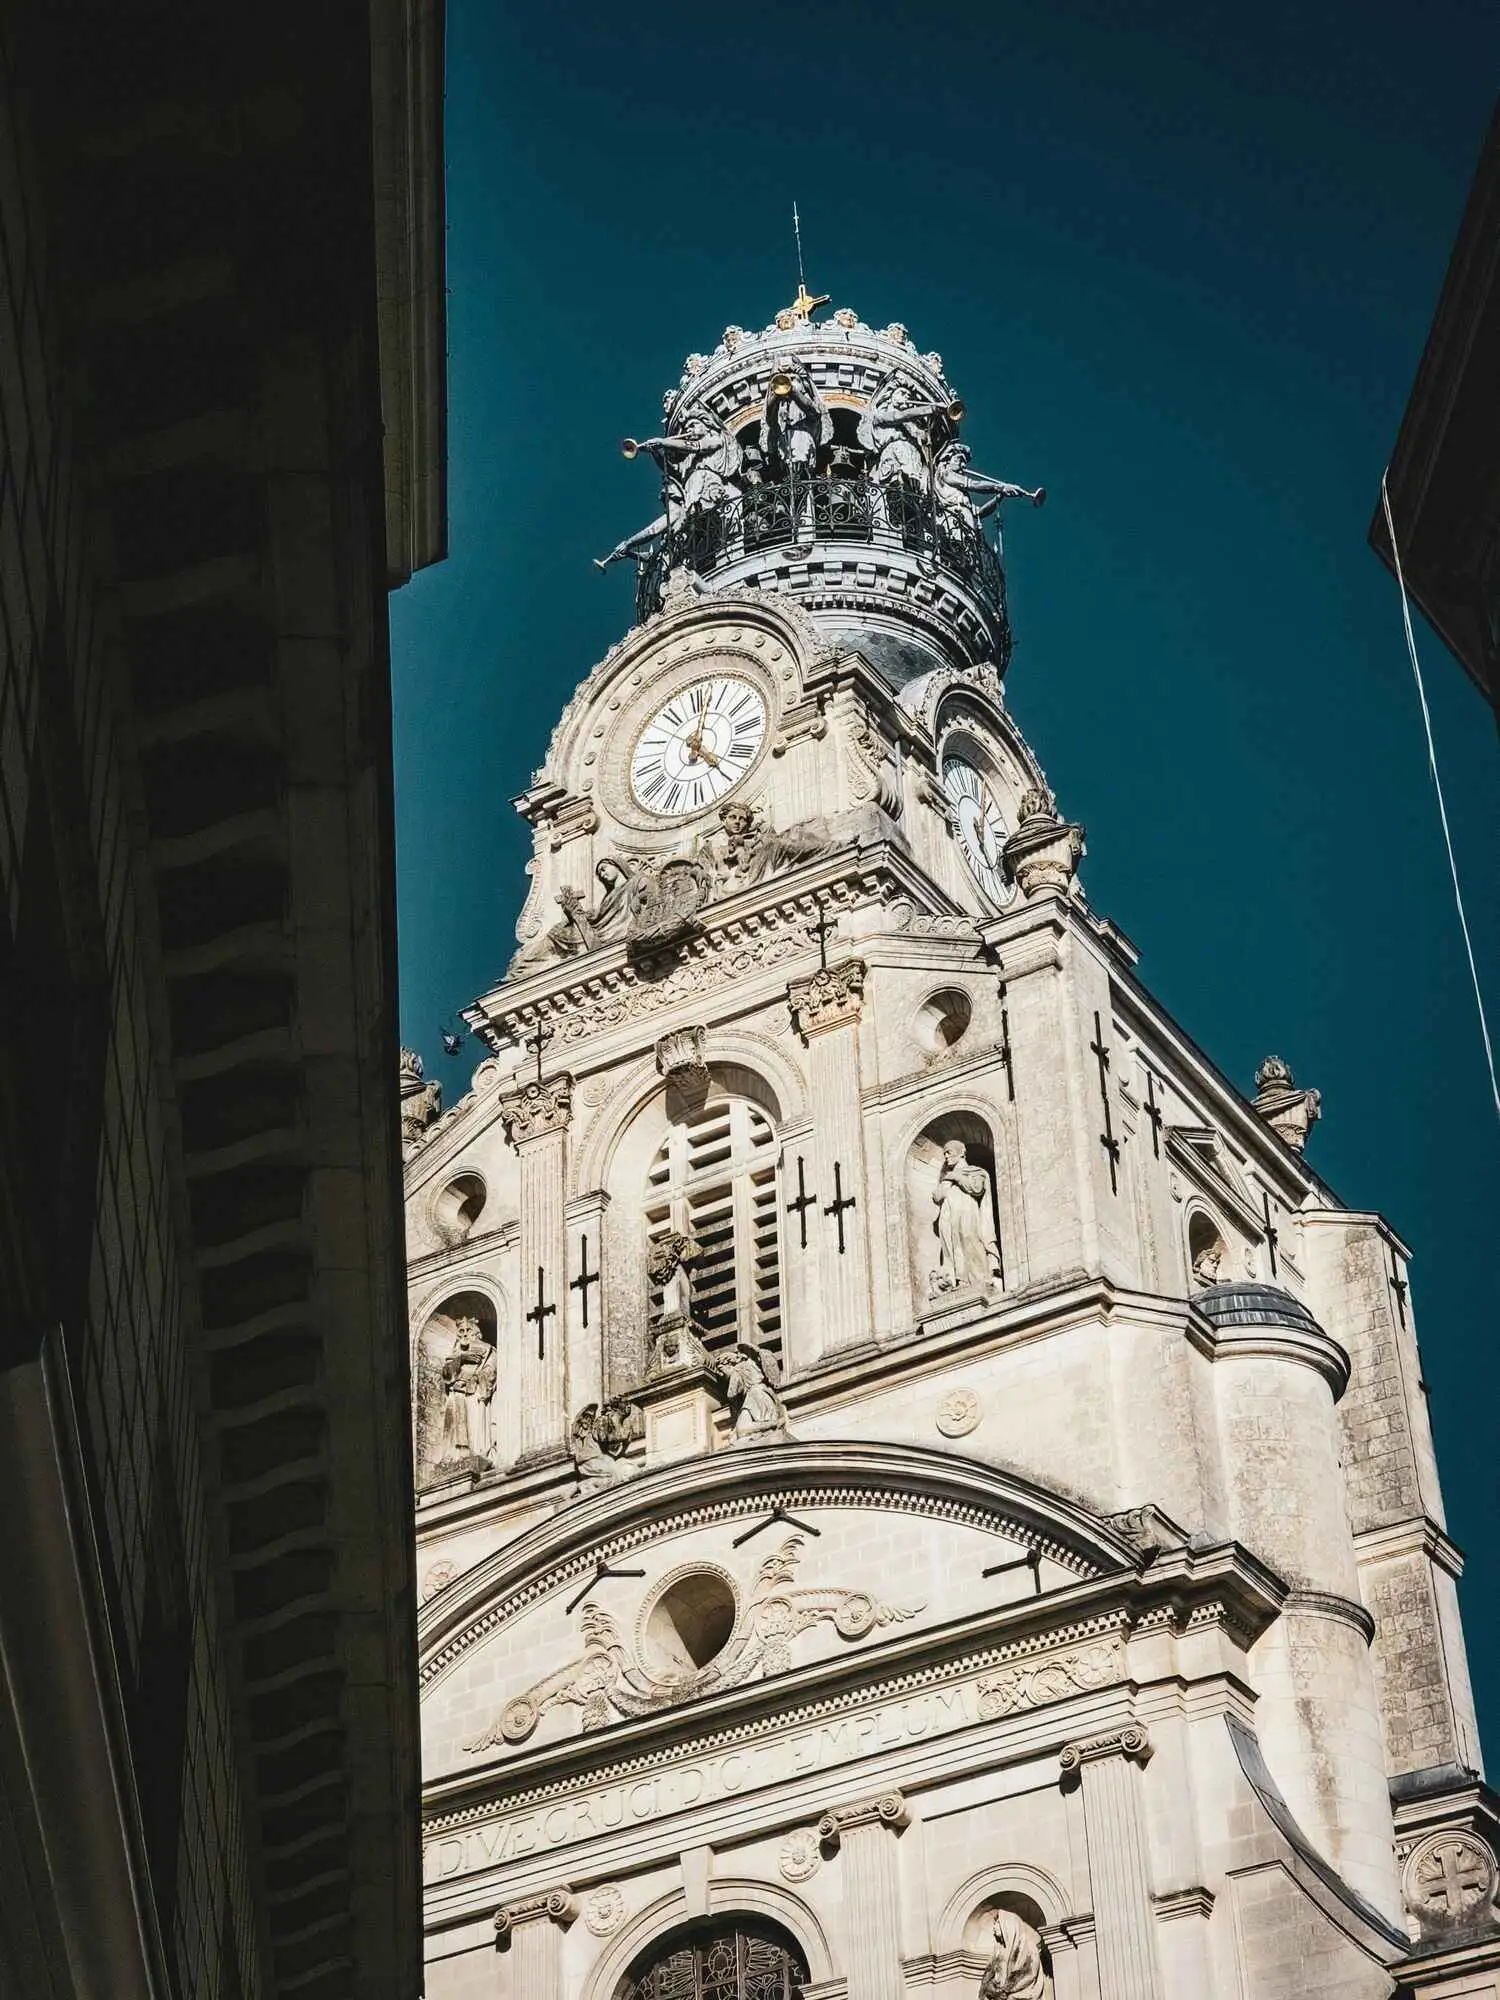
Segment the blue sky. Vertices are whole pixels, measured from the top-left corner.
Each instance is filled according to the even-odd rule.
[[[1258,1058],[1275,1049],[1325,1098],[1309,1157],[1348,1203],[1381,1210],[1414,1248],[1413,1286],[1452,1534],[1471,1554],[1463,1598],[1483,1728],[1500,1744],[1500,1553],[1494,1425],[1500,1382],[1493,1241],[1500,1212],[1500,1150],[1393,586],[1364,540],[1500,76],[1500,14],[1471,0],[1329,5],[883,4],[517,7],[450,0],[448,92],[452,557],[396,597],[393,614],[403,1026],[451,1097],[465,1089],[476,1051],[446,1062],[437,1030],[504,970],[524,887],[525,829],[512,810],[573,687],[631,621],[628,565],[600,577],[589,561],[656,511],[646,462],[620,459],[618,437],[651,430],[688,349],[710,349],[725,324],[763,325],[795,289],[790,206],[800,204],[811,287],[942,352],[979,466],[1050,491],[1046,510],[1011,515],[1006,540],[1017,643],[1008,696],[1068,814],[1089,826],[1089,897],[1141,947],[1140,974],[1200,1044],[1247,1090]],[[1500,750],[1489,712],[1433,637],[1418,627],[1449,805],[1492,1013],[1500,1012]]]

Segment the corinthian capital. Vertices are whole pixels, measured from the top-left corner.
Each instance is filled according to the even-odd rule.
[[[533,1080],[501,1099],[500,1108],[508,1140],[517,1147],[529,1140],[565,1129],[570,1122],[574,1081],[572,1075],[564,1072],[542,1080]]]
[[[788,999],[794,1026],[804,1038],[857,1020],[860,1015],[867,968],[863,960],[851,959],[821,969],[808,978],[790,981]]]
[[[509,1939],[517,1928],[528,1922],[550,1921],[563,1929],[572,1924],[579,1912],[579,1906],[570,1887],[564,1886],[516,1902],[496,1910],[493,1921],[497,1939],[503,1942]]]
[[[837,1847],[845,1834],[856,1828],[869,1825],[883,1826],[894,1832],[899,1832],[909,1824],[910,1815],[903,1795],[898,1791],[891,1791],[845,1806],[833,1808],[819,1819],[817,1830],[818,1838],[824,1846]]]

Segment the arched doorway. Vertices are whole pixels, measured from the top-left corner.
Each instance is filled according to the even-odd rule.
[[[809,1974],[804,1956],[793,1938],[777,1925],[755,1918],[728,1916],[701,1925],[679,1928],[653,1944],[633,1963],[619,1991],[618,2000],[802,2000]]]

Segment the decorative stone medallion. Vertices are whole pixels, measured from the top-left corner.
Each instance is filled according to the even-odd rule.
[[[791,1830],[782,1841],[778,1858],[779,1871],[788,1882],[804,1881],[816,1873],[823,1862],[817,1830],[808,1826]]]
[[[1494,1900],[1497,1887],[1497,1865],[1486,1844],[1469,1833],[1441,1831],[1420,1842],[1407,1860],[1403,1880],[1403,1897],[1407,1906],[1425,1926],[1450,1926],[1472,1920]]]
[[[582,1900],[582,1913],[586,1927],[594,1936],[604,1937],[613,1934],[625,1920],[626,1912],[625,1898],[618,1885],[611,1883],[597,1886],[586,1894]]]
[[[978,1396],[971,1389],[960,1387],[949,1391],[943,1398],[938,1407],[935,1420],[938,1431],[945,1437],[957,1437],[969,1434],[980,1424],[982,1409]]]
[[[432,1564],[425,1574],[422,1584],[422,1601],[426,1602],[448,1586],[458,1574],[457,1564],[444,1558]]]

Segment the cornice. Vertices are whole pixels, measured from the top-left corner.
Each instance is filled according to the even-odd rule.
[[[735,952],[760,936],[781,935],[793,939],[794,949],[777,960],[782,985],[798,959],[811,971],[819,960],[809,929],[822,911],[907,900],[934,916],[961,918],[966,914],[933,883],[905,847],[893,839],[851,840],[838,850],[746,888],[707,907],[702,932],[675,951],[676,963],[702,971],[723,954],[729,978],[740,981],[755,971],[733,962]],[[609,998],[657,997],[668,982],[644,980],[627,944],[613,942],[587,954],[532,968],[492,989],[464,1012],[464,1019],[486,1040],[506,1046],[539,1020],[573,1042],[584,1034],[602,1036],[617,1023],[587,1021]],[[585,1024],[569,1033],[568,1023],[580,1016]],[[662,1004],[671,1004],[679,995],[674,987]]]
[[[1358,1531],[1354,1538],[1357,1561],[1362,1565],[1419,1555],[1430,1559],[1456,1580],[1462,1576],[1465,1565],[1464,1553],[1431,1517],[1422,1515]]]

